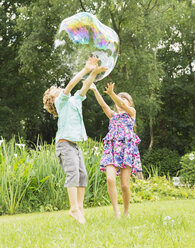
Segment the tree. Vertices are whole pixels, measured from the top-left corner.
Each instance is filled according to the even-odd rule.
[[[23,132],[27,139],[35,142],[38,134],[50,143],[56,132],[56,120],[43,110],[42,97],[45,90],[53,84],[64,87],[70,79],[70,70],[66,67],[59,66],[60,60],[53,52],[55,36],[62,20],[78,12],[86,11],[96,15],[101,22],[115,30],[120,39],[120,52],[116,66],[109,76],[96,84],[101,93],[108,81],[116,82],[116,92],[126,91],[131,94],[134,100],[137,112],[137,132],[142,139],[141,150],[167,146],[171,149],[176,149],[183,153],[185,145],[189,150],[193,145],[194,99],[193,52],[194,48],[192,28],[193,24],[193,6],[192,1],[183,1],[173,0],[169,1],[159,0],[122,1],[116,0],[99,1],[84,0],[69,0],[65,2],[60,0],[35,0],[31,1],[4,2],[1,6],[2,20],[1,39],[0,43],[2,50],[0,57],[2,64],[1,79],[2,90],[0,103],[2,107],[0,113],[6,127],[6,132],[0,124],[0,130],[9,137],[18,131]],[[87,132],[92,137],[103,137],[107,131],[108,120],[95,101],[93,94],[89,93],[84,104],[84,116]],[[112,105],[112,101],[104,95],[105,100]],[[5,76],[8,67],[9,77]],[[16,13],[14,20],[11,13]],[[11,92],[12,98],[8,97]],[[178,46],[178,50],[173,49]]]
[[[175,1],[175,3],[166,15],[166,18],[171,25],[166,26],[165,33],[166,35],[164,39],[163,46],[159,54],[159,58],[163,63],[165,74],[163,80],[162,96],[163,106],[162,110],[158,117],[159,122],[155,129],[160,130],[158,141],[160,146],[167,146],[171,149],[177,149],[182,154],[195,148],[195,139],[194,126],[195,118],[194,114],[195,106],[195,93],[193,56],[194,50],[194,37],[193,33],[194,13],[194,6],[191,1]]]
[[[15,29],[16,25],[16,20],[18,16],[17,11],[18,6],[29,1],[0,1],[0,61],[1,66],[0,77],[0,118],[1,122],[0,127],[0,135],[4,138],[11,138],[11,135],[20,133],[21,135],[25,135],[23,128],[23,123],[22,121],[25,115],[24,104],[27,98],[26,93],[24,89],[25,85],[25,80],[22,75],[19,75],[20,66],[19,62],[17,58],[18,51],[21,41],[21,33]]]

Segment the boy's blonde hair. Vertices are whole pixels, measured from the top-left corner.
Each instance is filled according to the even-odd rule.
[[[127,93],[125,92],[121,92],[117,95],[120,97],[122,97],[128,100],[128,102],[132,105],[130,106],[135,107],[134,104],[132,97]],[[116,103],[114,106],[114,111],[117,112]]]
[[[57,90],[57,87],[53,86],[51,87],[47,90],[45,92],[43,96],[43,101],[44,107],[48,112],[52,114],[56,117],[58,116],[54,103],[55,99],[55,97],[50,94],[51,90],[55,89],[56,88]]]

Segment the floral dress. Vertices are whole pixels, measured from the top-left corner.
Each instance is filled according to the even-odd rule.
[[[109,127],[109,131],[103,140],[104,144],[104,149],[100,164],[100,170],[105,171],[107,165],[112,165],[118,168],[117,175],[120,175],[120,168],[126,168],[127,165],[132,168],[132,173],[138,172],[142,171],[140,158],[140,154],[138,149],[138,145],[141,141],[139,137],[134,133],[134,129],[135,121],[129,114],[125,113],[120,114],[114,113],[110,120]]]

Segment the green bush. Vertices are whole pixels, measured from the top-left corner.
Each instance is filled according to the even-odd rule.
[[[178,186],[180,187],[174,187],[172,182],[171,180],[167,180],[166,176],[161,177],[157,176],[147,178],[147,180],[140,180],[138,179],[134,176],[132,176],[130,184],[131,193],[131,197],[130,202],[133,203],[140,203],[147,200],[152,201],[156,201],[164,199],[168,200],[179,199],[186,199],[195,198],[195,193],[193,189],[191,189],[184,187]],[[120,186],[120,182],[118,182],[117,186],[119,202],[121,204],[123,203],[122,194]]]
[[[69,208],[69,204],[67,190],[64,188],[65,176],[58,162],[55,152],[55,148],[54,144],[49,145],[45,143],[41,145],[37,144],[35,149],[29,149],[18,144],[13,139],[9,142],[4,141],[0,146],[0,214],[12,214],[24,212],[47,211],[52,211]],[[97,206],[101,206],[110,204],[110,200],[107,191],[106,174],[100,171],[100,161],[102,154],[103,144],[88,138],[87,142],[79,143],[79,145],[82,150],[89,178],[88,187],[86,188],[84,201],[85,207]],[[194,190],[189,188],[181,187],[175,188],[171,181],[167,180],[165,176],[161,178],[160,176],[150,177],[146,180],[139,180],[133,175],[130,183],[131,193],[131,202],[141,202],[147,200],[154,201],[162,199],[194,198]],[[122,194],[120,184],[120,178],[117,176],[117,186],[119,203],[123,203]]]
[[[192,152],[187,154],[186,154],[182,157],[180,162],[181,166],[181,168],[180,175],[184,183],[189,184],[191,186],[193,186],[195,183],[195,151]]]
[[[160,149],[153,150],[151,151],[147,151],[142,157],[142,163],[144,176],[148,177],[150,174],[153,175],[154,175],[156,171],[158,175],[161,176],[165,175],[168,176],[168,175],[172,177],[177,175],[177,173],[181,167],[179,161],[180,161],[180,157],[177,151],[175,150],[170,150],[167,148],[162,148]]]

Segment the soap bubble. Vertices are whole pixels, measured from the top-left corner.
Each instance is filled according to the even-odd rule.
[[[89,13],[85,12],[81,12],[63,20],[60,25],[55,41],[55,52],[59,57],[60,62],[60,66],[67,67],[73,75],[80,71],[85,65],[88,58],[92,56],[96,56],[99,60],[98,62],[99,66],[103,66],[108,68],[107,71],[98,75],[95,81],[98,81],[106,77],[113,69],[116,63],[118,56],[119,44],[119,40],[118,36],[114,30],[107,26],[103,24],[93,15]]]

